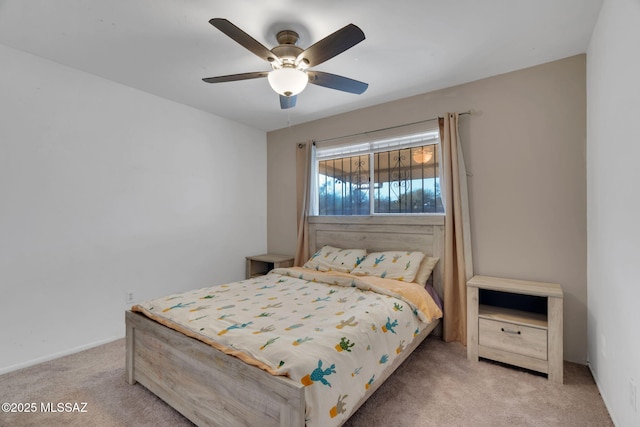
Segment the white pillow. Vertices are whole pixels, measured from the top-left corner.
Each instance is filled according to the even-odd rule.
[[[439,257],[431,257],[425,256],[421,263],[418,271],[414,280],[414,282],[424,286],[427,282],[428,279],[439,260]]]
[[[312,269],[319,271],[336,271],[350,273],[366,256],[366,250],[362,249],[342,249],[330,246],[324,246],[309,259],[302,267]]]
[[[420,266],[421,262],[425,256],[424,253],[416,251],[411,252],[395,251],[380,252],[370,253],[351,273],[355,275],[367,275],[409,282],[413,282]]]

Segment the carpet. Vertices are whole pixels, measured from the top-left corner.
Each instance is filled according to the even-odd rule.
[[[485,361],[474,363],[466,360],[466,348],[458,343],[445,343],[436,337],[428,337],[405,362],[346,423],[345,427],[402,426],[473,426],[477,427],[552,426],[607,427],[613,424],[588,368],[581,365],[564,362],[564,385],[549,383],[545,376]],[[139,384],[128,385],[125,378],[125,340],[121,339],[95,348],[0,376],[0,403],[16,403],[12,409],[31,412],[0,412],[0,427],[75,426],[119,427],[142,426],[190,426],[194,425]]]

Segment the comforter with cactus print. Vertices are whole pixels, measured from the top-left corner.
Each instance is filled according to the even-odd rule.
[[[276,375],[285,375],[305,385],[306,426],[334,426],[342,424],[355,405],[383,372],[427,324],[443,314],[425,290],[417,284],[366,276],[355,276],[345,273],[321,272],[300,268],[274,269],[270,274],[238,282],[205,288],[161,298],[136,305],[131,310],[142,313],[167,326],[198,339]]]

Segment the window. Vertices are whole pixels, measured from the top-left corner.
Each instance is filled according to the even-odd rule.
[[[437,129],[412,134],[365,142],[338,143],[323,145],[319,143],[316,148],[315,163],[317,180],[315,200],[317,205],[315,214],[321,215],[419,214],[444,212],[440,191],[439,162],[439,135]]]

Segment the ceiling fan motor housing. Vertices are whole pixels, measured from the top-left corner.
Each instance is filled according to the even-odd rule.
[[[300,64],[296,64],[296,58],[304,51],[297,44],[299,37],[296,32],[289,30],[279,31],[276,37],[279,45],[270,50],[272,53],[281,59],[282,63],[282,67],[301,68]],[[272,63],[273,68],[279,68],[276,64]]]

